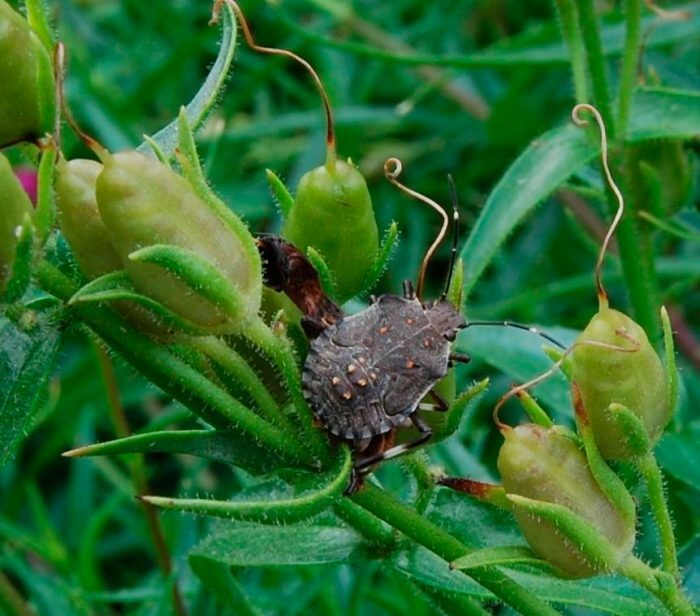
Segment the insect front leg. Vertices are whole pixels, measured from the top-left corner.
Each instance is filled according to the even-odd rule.
[[[419,405],[419,410],[423,411],[442,412],[447,412],[449,409],[449,405],[446,399],[436,389],[432,389],[429,393],[435,401],[435,403],[431,403],[421,402]]]

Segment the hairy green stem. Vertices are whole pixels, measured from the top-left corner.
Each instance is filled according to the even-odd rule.
[[[627,577],[657,597],[669,610],[675,616],[694,616],[695,612],[690,602],[683,594],[675,583],[672,576],[668,573],[656,570],[634,556],[630,556],[618,569],[617,572]]]
[[[373,545],[384,548],[390,548],[396,544],[396,539],[392,531],[375,516],[347,498],[343,498],[334,505],[333,510],[336,516],[337,516],[351,526]]]
[[[425,547],[449,563],[468,553],[470,549],[453,536],[441,529],[409,507],[380,489],[369,484],[350,498],[355,502],[395,528],[417,543]],[[469,570],[468,575],[518,612],[527,616],[553,616],[559,613],[495,567],[478,567]]]
[[[158,386],[185,404],[205,420],[220,429],[228,429],[233,425],[245,432],[257,441],[274,450],[282,456],[308,464],[313,464],[314,460],[308,449],[299,445],[296,439],[268,423],[186,363],[170,353],[162,346],[124,326],[123,322],[110,310],[89,305],[81,305],[73,308],[88,325],[115,350]],[[68,300],[77,290],[76,286],[56,268],[45,260],[38,264],[35,272],[40,285],[44,290],[64,300]]]
[[[584,103],[588,101],[588,92],[586,76],[586,60],[584,44],[578,22],[576,5],[574,0],[555,0],[554,4],[558,14],[561,32],[569,51],[575,97],[576,103]]]
[[[577,4],[578,8],[579,21],[590,74],[595,104],[602,116],[611,138],[616,135],[614,120],[611,109],[611,103],[605,58],[602,46],[598,22],[593,0],[578,0]]]
[[[172,562],[164,532],[160,519],[153,506],[139,499],[139,506],[143,513],[155,552],[158,565],[166,579],[170,581],[174,612],[179,616],[184,616],[188,613],[175,576],[173,576]],[[113,364],[107,352],[97,341],[94,346],[105,387],[107,401],[116,435],[121,438],[130,437],[131,431],[122,404]],[[127,456],[127,462],[133,486],[137,494],[142,495],[150,492],[142,455]]]
[[[272,423],[285,430],[292,430],[292,424],[283,413],[275,400],[260,378],[242,356],[220,339],[215,337],[199,337],[190,339],[189,344],[196,348],[214,361],[233,377],[242,388],[249,392],[260,412]]]
[[[403,463],[415,478],[417,486],[417,493],[414,506],[415,510],[422,514],[427,507],[432,496],[435,485],[435,480],[429,468],[429,460],[425,451],[420,450],[404,458]]]
[[[307,439],[306,445],[311,453],[325,464],[329,461],[330,451],[328,445],[320,430],[315,428],[313,415],[303,395],[301,380],[294,353],[289,340],[285,337],[276,335],[264,322],[260,317],[254,317],[246,326],[242,335],[255,345],[270,358],[280,372],[300,422],[300,427]]]
[[[681,579],[677,559],[676,548],[672,522],[666,500],[662,475],[653,453],[653,452],[635,460],[646,484],[649,499],[652,510],[659,532],[661,540],[663,569],[677,580]]]
[[[620,139],[624,139],[629,118],[632,95],[636,81],[641,39],[640,33],[641,19],[641,0],[625,0],[625,8],[626,30],[620,78],[618,101],[617,130]]]

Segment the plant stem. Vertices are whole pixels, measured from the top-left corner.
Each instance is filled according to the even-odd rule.
[[[166,579],[170,579],[174,611],[179,616],[186,616],[187,610],[179,588],[177,580],[173,573],[172,563],[165,536],[160,520],[153,506],[139,498],[138,502],[144,516],[155,551],[158,565]],[[95,342],[94,346],[106,390],[106,396],[116,435],[121,438],[131,436],[131,431],[122,404],[113,364],[107,352],[99,342]],[[132,483],[137,494],[142,495],[150,493],[149,486],[143,462],[143,455],[127,456],[127,462]]]
[[[406,505],[375,486],[367,484],[362,490],[352,496],[352,500],[446,561],[450,562],[468,553],[470,549],[453,536],[438,527]],[[518,612],[527,616],[552,616],[559,614],[554,609],[494,567],[477,567],[469,570],[468,575]]]
[[[554,4],[558,14],[561,32],[569,50],[575,98],[577,103],[587,103],[588,95],[586,77],[586,61],[584,44],[578,22],[576,6],[573,0],[555,0]]]
[[[325,464],[329,463],[330,451],[328,444],[319,429],[315,428],[313,415],[303,395],[301,380],[294,353],[287,338],[276,335],[258,315],[249,321],[242,334],[268,356],[273,362],[281,374],[300,422],[300,426],[306,438],[306,446],[311,453]]]
[[[173,355],[167,349],[128,327],[110,310],[89,305],[74,306],[75,312],[103,339],[156,385],[186,405],[196,414],[217,428],[228,429],[233,425],[245,432],[252,438],[277,452],[283,457],[312,465],[314,461],[308,449],[299,445],[296,439],[268,423],[186,363]],[[66,301],[77,291],[76,285],[51,264],[42,260],[36,267],[35,273],[41,287],[46,291]]]
[[[624,140],[629,117],[632,95],[636,80],[640,48],[641,0],[625,0],[625,7],[626,31],[621,70],[618,99],[617,131],[620,139]]]
[[[578,8],[579,22],[588,64],[595,103],[603,118],[611,138],[616,135],[614,120],[611,110],[611,102],[604,54],[593,0],[578,0],[577,4]]]
[[[293,430],[292,424],[282,412],[279,406],[259,377],[242,356],[220,339],[215,337],[199,337],[190,339],[189,344],[199,350],[218,364],[232,376],[242,388],[249,392],[260,412],[272,423],[285,430]]]
[[[676,581],[680,579],[680,573],[677,560],[676,548],[671,517],[667,506],[662,475],[653,453],[652,451],[646,455],[637,459],[636,462],[647,486],[648,495],[652,510],[661,537],[663,570],[672,575]]]
[[[404,458],[403,463],[415,478],[417,486],[417,493],[415,501],[414,508],[417,512],[423,514],[429,503],[432,496],[435,485],[435,480],[430,471],[429,464],[429,460],[425,451],[420,450]]]
[[[665,605],[674,616],[694,616],[695,612],[692,605],[676,585],[670,574],[654,569],[634,556],[630,556],[619,568],[617,572],[627,577],[653,594]]]
[[[396,544],[396,539],[392,531],[387,527],[375,516],[370,513],[347,498],[342,498],[333,507],[334,513],[341,519],[351,526],[373,545],[385,548],[390,548]]]

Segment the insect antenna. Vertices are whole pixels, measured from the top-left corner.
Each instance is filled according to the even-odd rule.
[[[288,50],[261,46],[256,43],[252,35],[250,28],[240,7],[234,0],[216,0],[213,9],[210,24],[217,22],[222,5],[227,4],[233,11],[244,35],[246,42],[250,48],[260,53],[285,56],[294,60],[303,66],[309,73],[314,81],[322,100],[326,121],[326,143],[327,153],[326,166],[330,171],[334,171],[337,158],[333,114],[329,99],[321,80],[318,74],[308,61]]]
[[[585,110],[592,114],[595,118],[600,131],[601,153],[601,159],[608,184],[618,202],[618,209],[603,241],[595,268],[595,280],[599,303],[601,309],[608,306],[608,297],[602,282],[602,270],[603,260],[609,244],[624,212],[624,199],[617,185],[612,177],[608,163],[608,145],[605,125],[599,112],[594,106],[585,103],[575,105],[572,111],[572,120],[579,126],[588,126],[588,120],[582,118],[580,113]]]
[[[566,349],[566,346],[555,338],[548,334],[536,328],[529,325],[511,321],[482,320],[478,321],[468,321],[466,326],[467,328],[475,326],[496,326],[514,328],[530,332],[535,334],[553,344],[561,349]]]
[[[402,171],[402,163],[398,158],[392,157],[386,160],[384,164],[384,172],[386,179],[404,193],[430,206],[442,215],[443,223],[439,233],[426,253],[420,267],[417,283],[417,297],[421,299],[427,267],[430,260],[435,251],[444,238],[446,234],[449,223],[449,218],[444,208],[431,199],[411,189],[397,180]]]
[[[456,261],[459,236],[459,219],[458,200],[455,183],[451,174],[447,175],[451,203],[453,211],[453,226],[451,251],[449,265],[444,290],[441,296],[442,301],[446,298],[450,287]]]

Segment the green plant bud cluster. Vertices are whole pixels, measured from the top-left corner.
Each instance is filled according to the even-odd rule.
[[[21,227],[30,223],[33,212],[31,201],[16,177],[10,164],[6,157],[0,153],[0,292],[4,291],[11,276]]]
[[[4,0],[0,1],[0,147],[23,141],[34,141],[52,129],[55,113],[55,92],[52,63],[48,52],[27,21],[7,4]]]
[[[182,177],[162,163],[133,151],[103,156],[104,169],[97,178],[96,191],[97,203],[112,244],[137,290],[193,324],[204,332],[233,332],[260,310],[262,279],[259,256],[252,237],[246,228],[231,212],[221,215]],[[210,282],[202,279],[193,286],[191,278],[173,272],[174,268],[133,258],[136,251],[157,246],[172,247],[186,251],[184,259],[197,267],[215,268],[229,289],[226,307],[212,300],[204,290]]]
[[[626,518],[605,495],[590,468],[585,456],[571,437],[556,427],[548,428],[532,424],[528,424],[505,430],[505,441],[500,450],[497,462],[507,496],[514,495],[563,507],[589,525],[610,543],[618,563],[632,552],[635,535],[634,523]],[[524,535],[531,547],[539,556],[574,578],[588,577],[609,570],[612,563],[595,560],[582,550],[577,539],[566,532],[566,528],[521,507],[514,507],[514,515]]]
[[[640,454],[631,445],[627,437],[625,425],[616,419],[610,408],[614,404],[624,406],[642,423],[651,446],[657,441],[671,418],[672,410],[669,405],[665,369],[659,357],[651,345],[643,329],[625,314],[604,306],[591,320],[578,339],[573,354],[572,379],[580,394],[597,446],[605,459],[626,459]],[[604,348],[600,343],[621,349]]]
[[[311,246],[323,257],[333,274],[337,299],[342,302],[352,297],[363,289],[366,276],[377,258],[378,246],[378,231],[371,200],[365,179],[353,165],[342,161],[336,161],[333,167],[321,166],[310,171],[301,178],[294,203],[289,213],[282,231],[283,236],[305,252]]]

